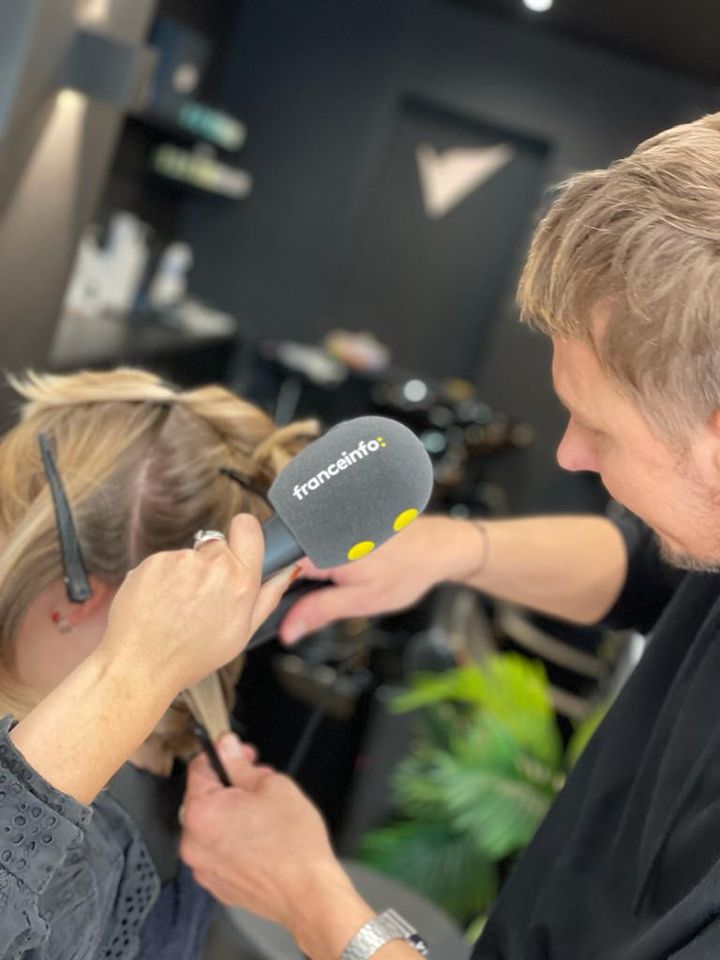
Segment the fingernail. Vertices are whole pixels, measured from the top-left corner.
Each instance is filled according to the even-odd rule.
[[[308,628],[306,622],[298,619],[286,632],[282,639],[285,644],[292,645],[302,638],[308,632]]]
[[[269,583],[271,583],[279,588],[286,589],[297,578],[299,567],[295,564],[284,568],[270,579]]]
[[[229,759],[235,759],[243,756],[243,748],[240,739],[233,733],[226,733],[220,738],[218,746],[219,751],[222,757]]]

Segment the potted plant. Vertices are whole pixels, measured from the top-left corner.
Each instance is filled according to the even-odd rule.
[[[365,863],[398,879],[440,905],[475,934],[496,894],[501,873],[530,841],[564,781],[565,775],[601,718],[596,714],[582,724],[565,751],[550,698],[548,682],[543,665],[513,653],[490,656],[483,663],[464,666],[439,674],[418,675],[407,692],[397,697],[392,708],[399,712],[422,709],[417,736],[410,754],[397,766],[392,784],[397,820],[365,835],[359,855]]]

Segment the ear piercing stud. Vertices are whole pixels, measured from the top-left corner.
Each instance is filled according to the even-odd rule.
[[[74,628],[70,622],[57,611],[53,611],[51,615],[51,619],[53,623],[59,631],[64,634],[71,632]]]

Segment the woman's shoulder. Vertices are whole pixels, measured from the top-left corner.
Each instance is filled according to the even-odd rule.
[[[7,717],[0,721],[0,892],[5,905],[0,918],[0,960],[35,948],[38,960],[63,955],[72,947],[73,957],[94,957],[117,941],[112,956],[134,956],[141,926],[159,891],[158,877],[139,831],[129,815],[106,790],[89,807],[49,785],[27,762],[8,737],[13,722]]]

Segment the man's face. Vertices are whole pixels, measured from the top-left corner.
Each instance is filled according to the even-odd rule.
[[[565,469],[597,472],[611,496],[641,518],[657,533],[665,558],[679,566],[695,569],[720,569],[720,414],[686,435],[682,451],[675,448],[653,428],[637,406],[621,394],[605,375],[590,347],[578,341],[554,340],[553,377],[557,394],[570,414],[569,422],[557,452],[558,463]]]

